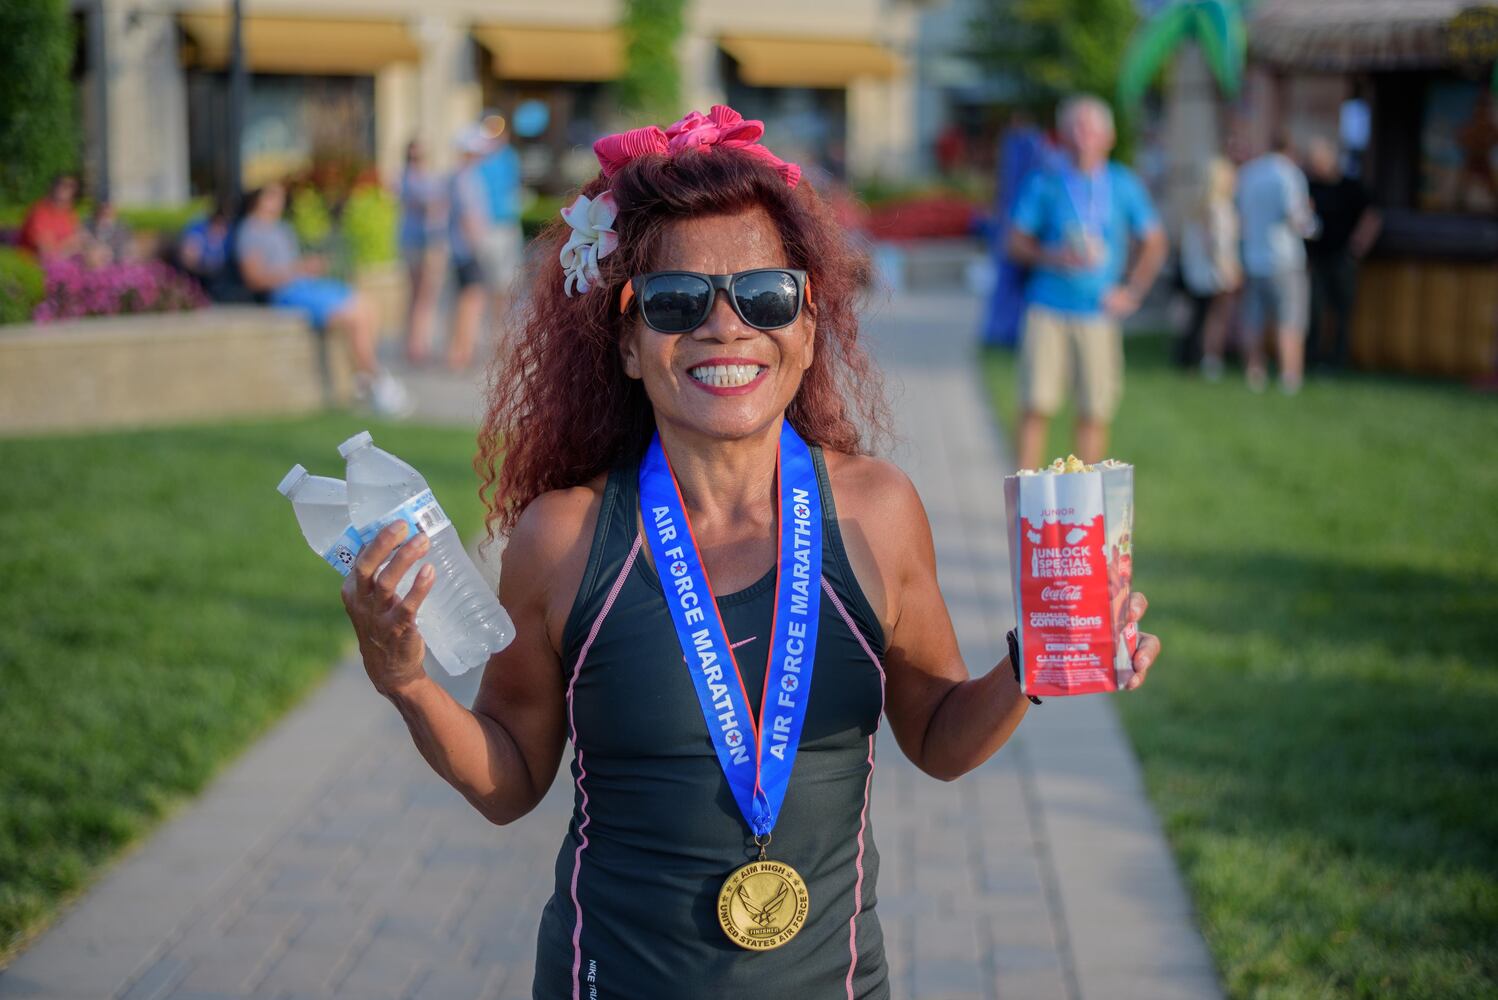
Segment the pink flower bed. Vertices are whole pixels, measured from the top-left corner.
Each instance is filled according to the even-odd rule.
[[[45,295],[33,314],[33,321],[43,323],[93,316],[184,311],[206,307],[210,302],[198,283],[160,261],[109,264],[99,267],[89,267],[80,259],[48,261],[45,265]]]

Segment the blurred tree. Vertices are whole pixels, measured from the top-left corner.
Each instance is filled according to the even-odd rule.
[[[1132,114],[1140,104],[1150,83],[1178,50],[1193,42],[1199,47],[1207,65],[1223,94],[1228,97],[1236,97],[1242,83],[1247,47],[1247,32],[1242,5],[1236,0],[1175,0],[1142,24],[1125,54],[1118,80],[1118,98],[1124,112]]]
[[[621,26],[625,42],[625,70],[615,87],[621,109],[630,120],[664,124],[677,120],[685,110],[680,107],[680,74],[677,46],[683,32],[685,0],[626,0]]]
[[[53,175],[74,169],[77,161],[76,126],[73,111],[73,89],[70,76],[74,50],[73,27],[66,0],[0,0],[0,202],[28,203],[44,193]]]
[[[1008,82],[1025,107],[1045,117],[1067,95],[1086,92],[1114,102],[1124,52],[1138,21],[1135,0],[982,0],[972,22],[970,55],[988,71]],[[1119,149],[1128,148],[1127,122],[1119,115]]]

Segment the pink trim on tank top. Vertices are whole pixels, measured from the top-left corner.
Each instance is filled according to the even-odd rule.
[[[578,765],[576,786],[581,799],[580,811],[583,819],[578,828],[580,843],[576,849],[570,891],[575,913],[575,924],[572,936],[574,956],[572,975],[573,1000],[581,1000],[581,987],[579,976],[581,965],[581,948],[580,941],[583,923],[583,912],[579,902],[578,889],[582,853],[590,843],[585,831],[590,822],[587,808],[589,799],[582,782],[586,776],[583,751],[578,743],[574,711],[574,689],[584,663],[605,619],[618,597],[642,545],[643,538],[637,534],[633,545],[596,618],[582,647],[567,689],[567,699],[569,727]]]
[[[850,964],[845,983],[847,1000],[854,1000],[854,989],[853,982],[857,963],[856,920],[862,909],[862,885],[864,874],[863,861],[870,790],[874,768],[874,753],[875,735],[871,733],[868,739],[867,772],[855,863],[856,874],[855,891],[855,909],[849,923]],[[829,582],[824,576],[822,580],[823,590],[831,600],[838,613],[879,673],[881,682],[881,705],[879,718],[883,719],[885,674],[881,663]],[[880,723],[876,718],[876,732]]]

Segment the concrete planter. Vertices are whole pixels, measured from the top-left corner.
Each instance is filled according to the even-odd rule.
[[[350,401],[354,384],[345,352],[335,338],[318,337],[297,314],[260,307],[217,307],[193,312],[93,318],[57,324],[0,326],[0,434],[158,425],[236,417],[303,413]]]
[[[404,335],[409,294],[408,281],[404,268],[398,260],[386,263],[362,267],[357,272],[354,283],[355,288],[373,304],[379,318],[378,329],[381,336],[390,337],[399,337]]]

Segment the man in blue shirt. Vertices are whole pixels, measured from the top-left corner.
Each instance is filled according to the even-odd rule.
[[[492,324],[503,321],[513,283],[521,268],[523,253],[523,240],[520,219],[522,198],[520,157],[510,143],[505,121],[500,115],[489,115],[482,124],[491,140],[491,150],[478,162],[476,170],[485,194],[488,216],[484,237],[477,249],[485,285],[492,299]]]
[[[1076,452],[1087,463],[1105,458],[1109,426],[1121,396],[1123,366],[1120,321],[1137,310],[1159,270],[1167,250],[1166,239],[1148,194],[1132,170],[1108,160],[1116,136],[1109,106],[1093,96],[1069,98],[1058,111],[1058,131],[1066,154],[1064,163],[1037,171],[1026,182],[1012,213],[1008,252],[1015,261],[1031,269],[1020,357],[1021,416],[1018,431],[1018,465],[1033,469],[1042,463],[1049,419],[1060,407],[1071,382],[1077,407]],[[1131,247],[1139,248],[1130,268]]]

